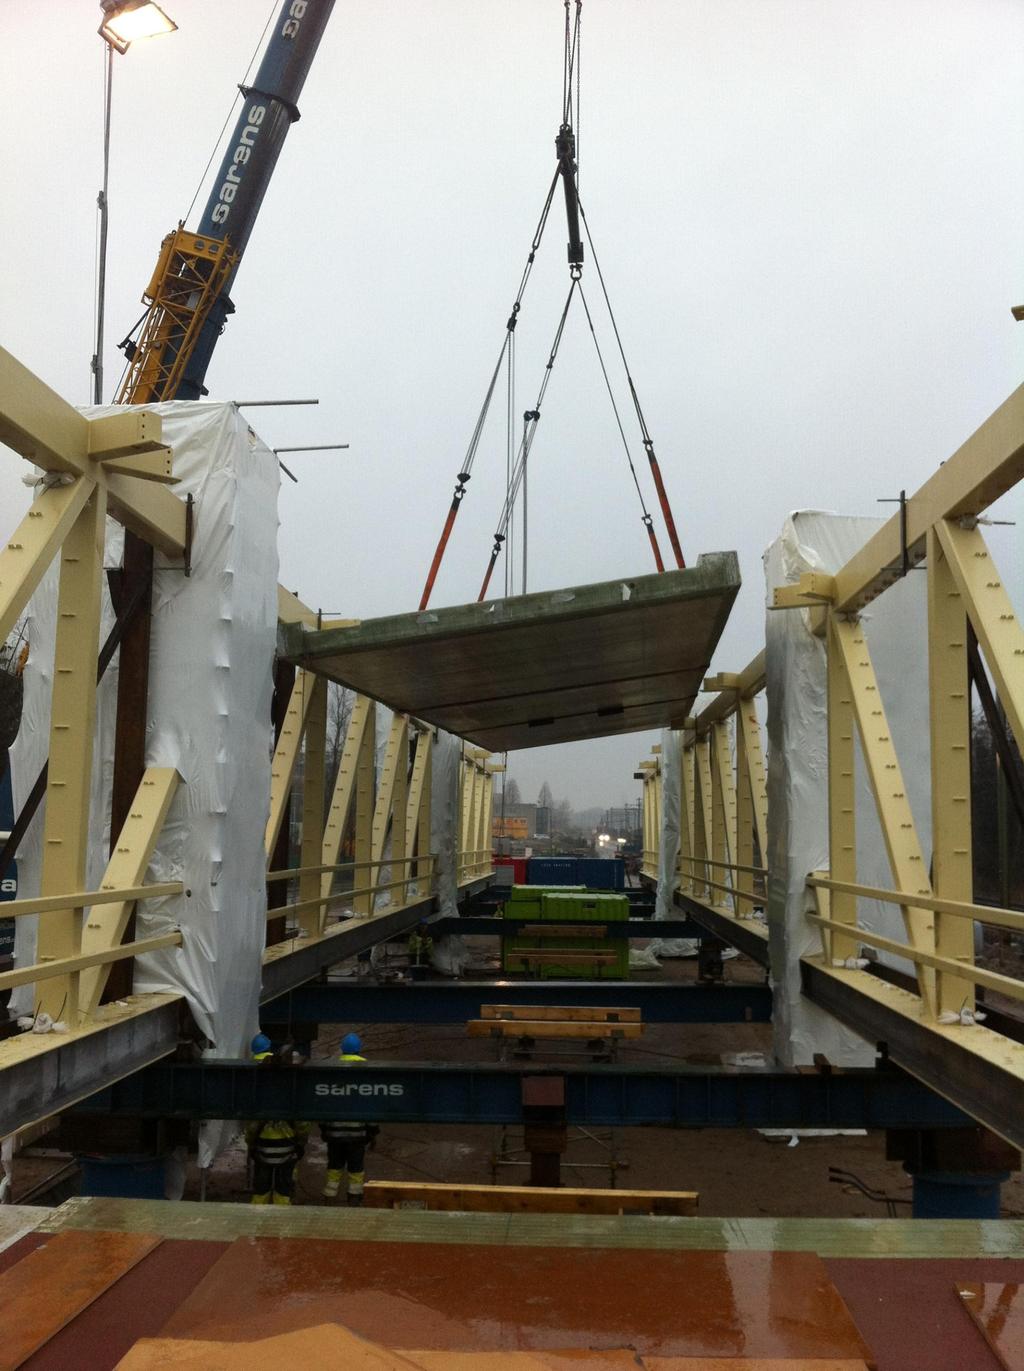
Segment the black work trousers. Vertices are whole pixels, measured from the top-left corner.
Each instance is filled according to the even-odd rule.
[[[346,1170],[350,1173],[363,1174],[366,1145],[365,1137],[354,1140],[342,1138],[326,1138],[329,1170]]]
[[[271,1192],[290,1198],[294,1196],[296,1159],[293,1158],[286,1162],[275,1164],[266,1163],[255,1156],[253,1167],[253,1192],[258,1195],[267,1194]]]

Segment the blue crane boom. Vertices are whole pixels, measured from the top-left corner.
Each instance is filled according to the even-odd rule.
[[[145,403],[172,398],[195,399],[206,393],[204,380],[216,343],[233,306],[230,291],[289,128],[299,117],[297,103],[334,5],[334,0],[284,0],[253,83],[242,88],[243,105],[196,232],[181,225],[164,239],[156,269],[143,297],[148,306],[137,341],[127,339],[123,345],[129,364],[117,396],[117,403]]]

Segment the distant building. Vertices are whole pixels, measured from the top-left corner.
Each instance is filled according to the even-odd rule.
[[[515,841],[527,841],[534,838],[546,838],[550,836],[550,807],[533,804],[502,804],[499,797],[496,803],[492,821],[492,838],[497,839],[505,838]]]

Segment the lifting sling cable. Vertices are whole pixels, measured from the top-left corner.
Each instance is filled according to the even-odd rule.
[[[487,568],[478,598],[478,602],[485,598],[495,564],[505,541],[508,526],[522,480],[525,466],[535,434],[546,392],[562,338],[569,309],[579,281],[578,276],[573,275],[567,297],[559,320],[551,350],[534,408],[525,412],[523,434],[511,482],[507,491]]]
[[[419,607],[420,613],[426,609],[464,496],[504,356],[517,323],[523,297],[541,241],[556,188],[564,168],[564,153],[561,138],[555,142],[560,156],[533,239],[514,304],[507,325],[501,351],[461,469],[457,476],[452,500],[427,577]],[[579,92],[579,41],[581,0],[575,0],[576,18],[574,28],[570,22],[570,0],[565,0],[565,43],[563,65],[562,132],[571,127],[574,69],[576,74],[577,124]],[[570,194],[568,178],[564,178],[568,211]]]
[[[667,530],[678,568],[685,568],[685,563],[667,493],[653,445],[629,368],[621,338],[582,203],[580,201],[579,208],[587,240],[622,361],[640,427],[643,445],[646,452]]]
[[[513,335],[510,341],[507,365],[506,415],[506,500],[510,489],[515,459],[515,340]],[[514,542],[514,527],[510,519],[507,538],[505,573],[505,592],[506,596],[512,593],[512,554]],[[523,549],[525,558],[525,516],[524,519],[524,542]]]
[[[565,45],[564,50],[562,120],[556,145],[559,153],[558,175],[563,179],[569,235],[568,254],[573,285],[581,282],[583,254],[579,228],[577,145],[572,123],[573,77],[576,84],[576,129],[579,124],[580,50],[580,16],[582,0],[575,0],[576,9],[575,26],[570,25],[570,0],[565,0]],[[534,411],[527,411],[522,450],[511,481],[507,481],[505,502],[478,601],[485,597],[497,558],[505,544],[519,490],[523,489],[523,594],[526,590],[527,533],[525,488],[527,463],[541,409],[542,392]],[[652,519],[647,509],[620,418],[589,309],[580,284],[580,291],[602,372],[625,449],[630,472],[641,504],[643,522],[647,531],[657,571],[665,570]],[[545,389],[561,337],[573,291],[571,286],[545,377]],[[512,574],[511,558],[506,545],[505,586],[508,594]]]
[[[495,367],[461,468],[458,474],[451,504],[428,574],[419,606],[420,613],[426,609],[466,489],[502,365],[514,334],[525,292],[542,238],[559,178],[560,172],[556,169],[537,225],[511,312],[506,324],[506,331]]]
[[[595,346],[598,359],[622,442],[630,472],[642,508],[642,521],[647,531],[658,573],[665,571],[664,564],[653,523],[652,517],[647,509],[617,405],[589,307],[581,284],[579,289],[580,297]]]

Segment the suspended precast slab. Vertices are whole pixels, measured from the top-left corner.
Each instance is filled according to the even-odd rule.
[[[691,709],[740,586],[739,562],[734,552],[703,554],[692,568],[372,620],[316,630],[294,622],[280,628],[280,648],[285,659],[496,752],[680,725]]]

